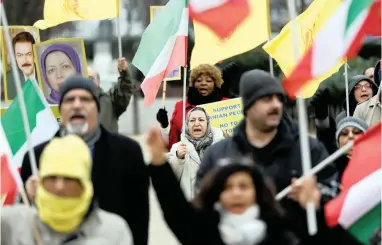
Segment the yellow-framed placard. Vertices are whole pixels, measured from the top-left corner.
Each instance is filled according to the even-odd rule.
[[[40,42],[40,36],[39,29],[35,27],[31,26],[9,26],[8,29],[9,33],[13,46],[13,51],[16,59],[16,63],[18,67],[17,74],[23,79],[25,79],[20,82],[25,82],[28,78],[32,79],[38,82],[39,87],[42,88],[42,84],[37,79],[36,69],[36,65],[34,62],[34,58],[33,45]],[[4,100],[8,103],[12,102],[12,101],[17,94],[16,90],[15,81],[12,70],[9,53],[5,44],[5,41],[2,37],[1,42],[1,56],[2,60],[3,78]],[[1,36],[4,37],[4,29],[5,28],[1,27]]]
[[[61,38],[59,39],[54,39],[38,43],[39,44],[34,45],[35,61],[38,80],[41,82],[44,95],[50,105],[57,105],[60,97],[58,90],[59,87],[66,78],[72,75],[81,75],[88,78],[87,63],[84,42],[83,38]]]
[[[168,74],[164,80],[166,81],[170,81],[181,80],[181,69],[180,67],[176,69],[175,69]],[[157,11],[161,10],[164,6],[162,5],[158,5],[160,6],[150,6],[150,24],[154,19]]]

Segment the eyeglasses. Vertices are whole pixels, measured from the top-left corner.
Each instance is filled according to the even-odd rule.
[[[367,84],[357,84],[355,87],[356,90],[368,89],[371,88],[371,84],[369,83],[365,83]]]

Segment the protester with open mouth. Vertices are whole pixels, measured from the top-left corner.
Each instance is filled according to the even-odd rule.
[[[133,236],[134,244],[138,244],[143,245],[147,244],[148,234],[149,210],[149,198],[148,194],[149,182],[149,177],[141,148],[137,142],[127,137],[107,131],[100,123],[100,114],[101,106],[97,91],[98,89],[95,83],[90,79],[79,76],[71,76],[64,81],[60,87],[60,91],[59,111],[62,118],[62,123],[60,128],[54,137],[63,137],[67,135],[74,134],[80,136],[88,146],[91,151],[93,159],[92,170],[92,180],[94,187],[94,195],[99,203],[100,208],[106,211],[120,215],[128,224],[132,232]],[[26,186],[26,189],[29,199],[34,200],[36,193],[35,183],[39,181],[32,176],[31,165],[27,153],[23,161],[21,171],[21,176]],[[48,141],[34,148],[38,168],[41,153],[48,143]],[[134,197],[133,202],[131,197]]]
[[[216,102],[229,99],[230,98],[223,97],[221,93],[221,89],[223,82],[221,71],[216,66],[207,64],[202,64],[191,70],[189,82],[189,88],[187,93],[186,112],[187,113],[193,108],[199,105]],[[168,149],[170,150],[173,144],[180,141],[180,138],[183,120],[183,100],[176,102],[170,123],[165,108],[160,108],[157,114],[157,119],[163,129],[162,134],[165,142],[168,142]]]
[[[317,135],[317,139],[321,141],[325,146],[329,153],[333,153],[337,148],[336,140],[335,136],[336,130],[336,126],[342,119],[346,117],[347,104],[345,99],[343,103],[342,110],[337,116],[335,120],[329,116],[329,102],[331,101],[330,94],[328,89],[323,87],[323,88],[316,92],[311,101],[311,105],[313,105],[315,112],[315,120]],[[369,77],[362,75],[357,75],[352,78],[349,82],[349,116],[353,116],[353,114],[358,104],[365,101],[370,99],[376,94],[378,90],[378,86]]]
[[[208,115],[204,109],[200,107],[195,107],[189,111],[186,120],[185,139],[173,145],[169,154],[168,155],[168,161],[176,174],[185,195],[188,199],[192,199],[194,196],[194,187],[197,171],[201,163],[201,160],[205,151],[213,144],[225,138],[224,137],[222,130],[216,128],[212,128],[209,120]]]
[[[165,219],[168,225],[181,244],[186,245],[208,244],[221,245],[300,245],[299,239],[286,226],[281,208],[274,198],[274,193],[269,181],[256,164],[247,158],[231,158],[223,159],[217,164],[216,168],[206,175],[199,193],[192,202],[188,202],[178,183],[177,179],[169,164],[166,160],[166,147],[161,138],[160,129],[154,128],[148,132],[147,144],[150,150],[152,162],[149,167],[152,183],[155,190]]]

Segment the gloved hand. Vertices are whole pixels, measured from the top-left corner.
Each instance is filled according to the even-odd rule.
[[[331,98],[330,97],[330,93],[328,89],[326,88],[321,88],[323,89],[318,89],[312,98],[310,102],[310,104],[314,107],[316,119],[324,119],[328,117],[329,116],[328,107],[329,102]]]
[[[158,122],[160,123],[162,128],[167,128],[169,124],[167,112],[165,109],[166,108],[160,108],[157,113],[156,117]]]

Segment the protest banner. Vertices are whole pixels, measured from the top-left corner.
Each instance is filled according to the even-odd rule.
[[[24,83],[28,79],[32,79],[37,81],[36,76],[36,69],[34,60],[33,45],[34,45],[40,42],[40,35],[39,31],[36,27],[30,26],[9,26],[9,34],[12,41],[14,54],[16,59],[16,63],[18,68],[18,73],[21,79],[21,82]],[[4,95],[2,99],[9,104],[15,98],[16,94],[15,78],[13,76],[12,69],[11,71],[10,55],[5,46],[4,40],[1,38],[1,50],[3,85]],[[4,30],[5,29],[1,28],[1,37],[4,35]],[[39,85],[41,88],[41,84],[39,81]]]
[[[38,78],[38,81],[41,81],[44,95],[46,98],[49,104],[54,105],[58,104],[60,96],[58,89],[66,78],[72,75],[81,75],[88,78],[86,56],[83,38],[61,38],[59,39],[54,39],[42,42],[33,46],[35,55],[35,61]]]
[[[209,117],[210,121],[212,127],[221,129],[229,134],[227,135],[232,135],[234,129],[239,123],[243,118],[243,113],[242,102],[241,98],[237,98],[233,99],[227,100],[206,104],[198,106],[205,109]]]

